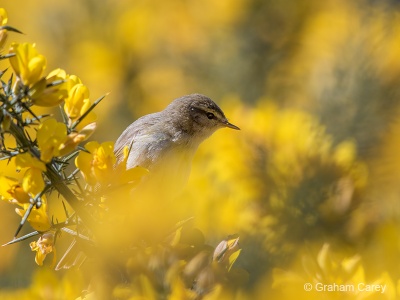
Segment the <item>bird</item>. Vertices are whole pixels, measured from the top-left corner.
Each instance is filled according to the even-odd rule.
[[[124,149],[127,145],[130,150],[126,165],[126,170],[138,166],[146,168],[150,171],[148,185],[157,186],[157,190],[162,190],[164,197],[179,194],[185,186],[189,176],[193,157],[200,144],[217,130],[221,128],[230,128],[236,130],[241,130],[237,126],[230,123],[219,106],[207,96],[200,94],[189,94],[174,100],[162,111],[146,115],[136,120],[124,130],[117,140],[114,147],[117,164],[123,162]]]
[[[236,130],[241,129],[229,122],[221,108],[207,96],[200,94],[189,94],[174,100],[162,111],[142,116],[127,127],[118,138],[114,146],[114,152],[116,159],[115,167],[125,162],[127,171],[138,166],[148,169],[149,173],[139,185],[133,189],[134,198],[149,201],[153,201],[154,205],[146,206],[141,206],[139,212],[131,206],[138,203],[133,201],[127,205],[125,197],[119,201],[115,199],[119,213],[124,212],[128,214],[132,211],[136,213],[135,217],[130,216],[123,224],[124,231],[128,227],[132,237],[135,230],[146,233],[151,226],[144,228],[137,225],[145,223],[140,218],[145,219],[150,225],[159,214],[154,214],[154,210],[162,211],[166,210],[166,199],[174,199],[184,188],[189,176],[193,157],[200,144],[217,130],[223,128],[230,128]],[[56,270],[73,266],[80,267],[88,257],[82,251],[82,246],[87,246],[84,241],[79,240],[80,248],[75,245],[79,242],[75,239],[56,266]],[[126,146],[129,148],[128,160],[124,158]],[[164,206],[160,204],[160,196],[164,201]],[[117,229],[113,228],[115,232],[122,231]],[[154,230],[163,231],[162,229],[154,228]],[[147,208],[152,211],[142,211]],[[107,224],[108,229],[113,225]]]

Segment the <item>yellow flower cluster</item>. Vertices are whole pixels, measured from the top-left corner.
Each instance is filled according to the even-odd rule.
[[[45,121],[39,126],[37,134],[37,138],[38,146],[40,150],[41,154],[41,160],[47,163],[51,161],[53,157],[62,156],[67,154],[74,150],[78,144],[87,139],[94,132],[96,125],[95,123],[92,123],[83,128],[80,132],[73,132],[67,135],[67,127],[64,123],[58,122],[52,118]]]
[[[142,176],[146,175],[148,171],[144,168],[138,167],[126,170],[125,166],[129,155],[129,148],[125,146],[124,153],[124,158],[123,163],[121,163],[115,168],[116,157],[113,151],[114,147],[114,142],[105,142],[101,144],[93,140],[85,145],[87,152],[81,151],[75,161],[76,166],[80,169],[87,183],[93,186],[97,184],[108,185],[123,185],[130,182],[137,182]]]
[[[33,103],[38,106],[49,107],[55,106],[59,104],[67,98],[68,94],[68,76],[64,70],[60,69],[55,69],[49,73],[46,77],[38,81],[32,88],[30,92]]]
[[[67,0],[55,6],[51,0],[38,0],[32,7],[32,15],[50,13],[60,36],[61,49],[68,48],[68,57],[54,51],[48,65],[38,51],[44,45],[12,44],[11,60],[16,62],[5,74],[2,95],[8,90],[19,96],[17,110],[26,106],[36,113],[59,106],[63,113],[64,122],[54,118],[37,119],[26,111],[19,122],[11,106],[12,99],[0,98],[0,131],[6,142],[0,139],[1,157],[0,193],[6,201],[17,204],[21,215],[27,213],[39,187],[51,187],[50,174],[34,162],[24,165],[19,175],[12,174],[18,156],[29,154],[31,159],[57,170],[76,196],[103,224],[98,227],[95,242],[121,265],[128,278],[117,286],[105,276],[90,287],[118,299],[249,299],[400,299],[400,243],[398,175],[400,171],[400,125],[397,121],[400,69],[400,19],[397,1],[323,1],[228,1],[117,1],[98,4],[91,0],[90,22],[85,0],[72,7]],[[120,111],[129,109],[137,116],[159,110],[175,97],[204,87],[242,129],[239,134],[223,130],[217,132],[200,147],[195,159],[188,188],[183,196],[170,203],[134,196],[128,189],[113,189],[125,181],[124,173],[113,166],[112,143],[89,142],[85,148],[77,148],[94,126],[90,95],[112,90],[114,100],[95,112],[103,115],[108,136],[117,136],[129,119]],[[160,230],[169,230],[175,216],[194,216],[195,226],[205,233],[208,241],[217,241],[228,233],[240,232],[242,249],[238,261],[250,274],[250,285],[237,293],[237,281],[226,283],[229,276],[246,277],[233,271],[219,283],[220,271],[206,254],[210,246],[198,242],[198,235],[181,231],[182,243],[159,242]],[[41,272],[33,279],[29,291],[18,290],[8,297],[25,299],[57,297],[89,299],[98,295],[90,290],[87,295],[79,293],[85,288],[79,276],[64,278]],[[51,228],[60,228],[65,215],[52,198],[42,195],[40,208],[34,207],[28,220],[35,228],[47,228],[50,219],[60,221]],[[38,263],[45,263],[54,247],[52,236],[44,236],[31,245]],[[87,88],[77,77],[57,69],[47,74],[46,67],[61,59],[67,65],[73,65],[91,89]],[[9,133],[26,122],[33,125],[23,128],[36,151],[11,140]],[[0,57],[11,33],[6,12],[0,8]],[[239,252],[224,256],[237,242],[228,238],[216,252],[227,268]],[[120,210],[130,217],[130,227],[109,218],[114,204],[120,200]],[[29,32],[45,33],[43,22],[32,22],[23,14],[14,14],[24,26],[29,23]],[[141,243],[125,261],[124,245],[147,238],[157,242],[153,248]],[[81,220],[79,215],[68,218],[71,228],[86,235],[86,226],[74,225]],[[53,17],[60,15],[74,19],[75,26],[61,23]],[[386,286],[383,293],[366,289],[367,286]],[[7,88],[7,76],[14,69],[13,86]],[[39,211],[48,214],[35,223],[32,217]],[[76,27],[99,34],[75,34]],[[45,34],[40,39],[53,44],[53,37]],[[193,253],[200,244],[204,246],[199,255]],[[91,271],[101,278],[97,264]],[[18,12],[18,1],[8,2]],[[1,289],[0,298],[7,297],[7,292]],[[306,283],[311,284],[312,291],[305,291]],[[85,248],[85,253],[102,252]],[[80,172],[73,170],[73,158]],[[84,177],[84,185],[76,177]],[[7,217],[0,218],[8,226]],[[98,212],[99,205],[107,208]]]
[[[88,152],[81,152],[76,159],[76,166],[81,170],[85,177],[85,179],[89,184],[94,185],[98,182],[103,183],[107,182],[112,177],[112,173],[113,167],[116,161],[116,158],[113,152],[113,147],[114,143],[110,142],[106,142],[100,145],[98,142],[93,141],[86,144],[85,147]]]
[[[28,153],[24,153],[17,156],[15,160],[17,171],[25,170],[22,181],[21,183],[17,179],[1,175],[0,176],[0,195],[1,199],[15,204],[21,207],[16,209],[17,214],[23,217],[30,208],[31,203],[30,200],[43,191],[45,185],[42,174],[46,169],[45,164]],[[34,229],[40,231],[45,231],[50,229],[50,220],[48,215],[47,200],[45,196],[41,197],[40,207],[34,207],[28,216],[27,220]]]
[[[0,177],[0,196],[2,200],[18,205],[16,212],[23,220],[22,225],[26,221],[41,234],[38,240],[30,244],[31,250],[36,252],[35,262],[39,265],[43,265],[47,255],[53,253],[52,267],[56,259],[54,243],[62,226],[57,219],[56,224],[49,209],[47,193],[55,189],[63,196],[67,203],[62,220],[81,230],[81,223],[94,225],[95,220],[102,220],[107,208],[104,203],[109,189],[114,191],[126,186],[130,188],[139,182],[141,178],[147,174],[147,170],[139,167],[126,170],[125,165],[129,152],[128,148],[124,149],[124,162],[115,168],[116,157],[113,152],[114,143],[110,142],[101,143],[89,142],[83,151],[78,145],[90,137],[96,128],[95,115],[92,110],[102,98],[92,104],[89,98],[89,90],[77,76],[67,74],[63,69],[55,69],[46,76],[46,58],[37,51],[35,44],[13,42],[6,57],[0,55],[0,59],[8,59],[16,79],[8,81],[8,86],[4,82],[0,97],[1,153],[10,161],[16,172],[20,172],[21,176],[10,176],[1,172]],[[75,195],[67,186],[76,179],[77,169],[69,175],[64,174],[66,167],[73,158],[86,181],[85,190]],[[36,106],[51,108],[60,105],[63,122],[58,122],[54,116],[37,115]],[[8,22],[6,12],[0,9],[0,26]],[[0,27],[1,47],[7,30],[13,27]],[[99,204],[88,213],[85,209],[86,202]],[[68,203],[78,218],[70,218],[67,208]],[[12,243],[28,238],[26,237],[17,238],[21,225]],[[3,142],[3,135],[7,135],[7,141]]]
[[[34,44],[24,43],[12,43],[9,53],[13,55],[9,58],[10,64],[18,78],[15,89],[18,89],[19,84],[29,89],[29,93],[30,99],[34,105],[47,107],[56,106],[65,100],[66,113],[70,121],[70,125],[85,113],[90,108],[91,104],[88,98],[88,91],[79,78],[73,75],[69,76],[64,70],[58,69],[52,71],[45,77],[43,76],[46,66],[46,60],[44,56],[38,53]],[[81,130],[78,132],[68,129],[64,123],[58,122],[53,118],[49,118],[39,125],[37,133],[37,141],[40,152],[40,160],[28,153],[17,155],[16,160],[17,169],[26,169],[22,183],[23,190],[33,196],[44,190],[44,184],[42,173],[46,171],[45,163],[49,163],[54,157],[66,155],[75,149],[78,144],[85,140],[92,134],[96,127],[96,123],[91,123],[85,126],[80,126]],[[8,129],[10,125],[6,126],[2,123],[3,129]],[[3,17],[3,23],[8,19]],[[77,93],[77,91],[84,91],[84,93]],[[4,9],[1,12],[4,17]]]
[[[51,72],[45,77],[43,75],[46,68],[46,60],[44,56],[38,53],[34,44],[24,43],[12,43],[10,50],[10,54],[14,54],[9,60],[14,71],[22,85],[29,88],[29,94],[34,105],[48,107],[56,106],[65,100],[64,108],[67,115],[72,122],[74,122],[85,114],[91,106],[88,89],[76,75],[67,75],[65,71],[61,69],[56,69]],[[91,120],[95,119],[95,115],[92,113]]]
[[[13,84],[9,80],[9,87],[3,89],[0,105],[1,137],[1,149],[15,165],[16,172],[24,171],[19,179],[0,173],[0,198],[20,206],[16,211],[19,215],[28,221],[33,228],[41,232],[45,232],[51,228],[49,213],[45,193],[47,189],[53,187],[54,173],[60,170],[66,162],[76,154],[78,145],[89,137],[94,131],[96,127],[94,112],[89,111],[93,108],[89,96],[89,90],[76,75],[68,75],[63,69],[56,69],[46,75],[46,58],[36,50],[36,44],[12,42],[7,57],[0,56],[2,60],[7,58],[16,78]],[[58,122],[54,117],[36,116],[30,106],[53,107],[63,103],[64,122]],[[9,26],[5,26],[8,20],[6,11],[0,7],[0,49],[4,46],[8,31],[20,32]],[[31,131],[29,127],[36,126],[39,120],[34,140],[30,138]],[[54,158],[64,160],[57,170]],[[7,138],[7,144],[3,142],[3,136],[6,132],[11,136]],[[12,144],[17,145],[18,152],[12,150]],[[58,180],[63,180],[63,176],[58,174]],[[45,117],[44,121],[40,120]]]
[[[36,163],[36,168],[33,166],[34,162],[31,167],[29,167],[25,173],[29,173],[24,176],[22,185],[17,179],[5,176],[0,176],[0,198],[5,201],[15,204],[22,208],[16,208],[16,213],[23,218],[30,206],[30,200],[34,191],[41,191],[43,183],[40,169],[37,168],[40,165]],[[34,207],[27,219],[28,223],[36,230],[41,231],[45,231],[51,228],[50,220],[48,216],[47,201],[46,196],[41,196],[41,206],[38,208]],[[39,175],[34,173],[39,172]]]
[[[210,232],[214,232],[216,228],[222,232],[232,229],[236,231],[245,229],[255,233],[262,228],[261,224],[276,222],[278,212],[302,205],[291,197],[299,190],[303,189],[309,180],[315,180],[315,184],[321,184],[318,180],[323,178],[321,174],[329,174],[331,189],[340,182],[349,183],[349,189],[359,191],[367,184],[368,173],[365,164],[357,159],[355,145],[351,140],[334,145],[330,136],[326,134],[322,125],[309,113],[294,109],[280,109],[274,104],[265,100],[259,102],[258,107],[252,108],[236,103],[235,110],[227,113],[234,119],[242,119],[247,121],[242,126],[243,133],[238,137],[228,132],[215,133],[218,137],[205,142],[204,147],[200,147],[199,152],[195,160],[188,191],[183,198],[181,204],[195,206],[197,214],[208,217],[203,219],[197,218],[200,227]],[[351,197],[345,200],[335,194],[329,202],[328,197],[320,199],[317,207],[325,202],[332,217],[332,209],[342,216],[348,211],[352,201]],[[303,201],[311,201],[310,197]],[[258,203],[255,207],[251,203]],[[189,204],[187,198],[192,200]]]

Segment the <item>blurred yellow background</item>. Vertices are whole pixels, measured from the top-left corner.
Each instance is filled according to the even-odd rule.
[[[77,1],[15,0],[2,3],[8,14],[8,24],[22,31],[24,35],[10,33],[9,41],[32,42],[48,61],[48,72],[58,67],[79,76],[89,89],[92,101],[109,93],[97,108],[98,128],[92,139],[101,142],[116,139],[126,126],[141,115],[160,110],[176,97],[195,92],[207,95],[220,105],[230,120],[241,128],[240,133],[221,129],[202,145],[196,155],[189,184],[181,198],[177,200],[176,209],[195,217],[195,224],[205,235],[207,243],[213,244],[230,234],[238,233],[243,250],[237,264],[249,273],[250,279],[237,299],[337,299],[400,299],[400,104],[400,3],[396,1],[300,0],[296,1],[230,0],[172,0],[168,1],[144,0],[83,0]],[[36,266],[27,245],[21,244],[0,248],[0,289],[22,289],[31,285],[31,275]],[[360,282],[387,284],[385,293],[349,292],[305,292],[303,286],[306,282],[332,282],[353,284]],[[4,203],[0,203],[1,244],[10,241],[20,218]],[[13,169],[2,164],[2,173]]]

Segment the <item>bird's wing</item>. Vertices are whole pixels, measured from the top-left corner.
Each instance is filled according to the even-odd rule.
[[[155,127],[158,123],[160,119],[159,113],[149,114],[138,119],[127,127],[117,140],[114,146],[114,153],[116,157],[116,165],[122,162],[124,158],[124,150],[125,146],[128,146],[130,152],[132,150],[132,146],[136,138],[144,135],[151,134]]]
[[[135,129],[131,126],[134,124],[131,124],[121,135],[117,140],[114,146],[114,153],[116,157],[116,165],[117,165],[122,162],[122,161],[124,157],[124,150],[125,146],[128,146],[130,150],[133,141],[133,137],[138,133],[134,132],[130,132]]]

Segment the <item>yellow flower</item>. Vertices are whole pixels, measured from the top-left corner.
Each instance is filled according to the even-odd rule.
[[[9,58],[12,67],[17,76],[22,82],[26,86],[31,86],[36,83],[42,78],[44,70],[46,66],[46,60],[44,56],[38,53],[36,49],[34,44],[25,43],[21,44],[15,43],[11,44],[10,54],[16,54]]]
[[[52,268],[55,265],[56,261],[56,250],[54,245],[54,241],[55,233],[51,231],[46,233],[39,237],[38,241],[31,242],[30,245],[32,251],[36,251],[35,261],[37,265],[42,266],[44,260],[48,254],[52,252],[54,253],[53,258],[51,265]]]
[[[49,119],[40,124],[38,129],[37,136],[37,140],[39,148],[41,152],[41,156],[40,159],[45,162],[50,162],[53,157],[61,155],[59,149],[66,139],[67,137],[67,129],[65,123],[58,122],[54,119]]]
[[[39,193],[44,189],[45,185],[42,176],[41,170],[36,168],[28,168],[25,173],[24,175],[23,182],[23,187],[24,191],[31,193],[33,195],[35,195]]]
[[[50,220],[48,214],[47,200],[45,196],[41,196],[41,205],[38,209],[34,206],[30,213],[28,218],[27,219],[27,220],[32,227],[36,230],[41,232],[49,230],[51,226]],[[22,208],[15,208],[16,212],[19,216],[23,217],[28,209],[29,209],[30,205],[29,203],[24,203],[26,204],[17,204]]]
[[[4,26],[7,23],[8,19],[7,13],[5,9],[4,8],[0,8],[0,26]],[[8,36],[7,31],[6,29],[1,29],[0,32],[0,50],[3,48]]]
[[[113,167],[116,161],[115,156],[113,152],[114,142],[105,142],[100,145],[97,141],[93,141],[86,144],[85,147],[89,152],[89,153],[81,151],[75,161],[76,166],[80,169],[85,179],[89,184],[93,185],[97,183],[107,183],[110,179],[113,173]]]
[[[16,201],[19,203],[29,203],[30,197],[23,189],[20,183],[17,179],[5,176],[0,176],[0,198],[7,201],[12,202]]]
[[[37,140],[41,155],[40,159],[45,162],[50,162],[52,158],[57,156],[64,155],[74,150],[78,144],[87,139],[94,131],[96,127],[96,123],[92,123],[84,127],[81,131],[77,132],[72,132],[67,136],[67,129],[64,123],[58,122],[54,119],[48,119],[40,125],[37,134]]]
[[[148,173],[147,169],[139,167],[126,170],[124,162],[122,162],[115,168],[114,167],[116,160],[113,150],[114,146],[114,142],[105,142],[100,145],[98,142],[94,141],[86,144],[85,148],[89,151],[89,153],[81,151],[75,161],[76,166],[80,169],[85,179],[90,185],[94,185],[97,183],[116,186],[117,185],[122,185],[128,183],[137,182],[140,178]],[[124,150],[124,161],[128,160],[128,146]]]
[[[89,98],[89,91],[87,87],[83,85],[80,79],[74,75],[70,75],[68,82],[68,96],[66,100],[65,98],[64,110],[70,120],[70,125],[76,121],[84,114],[88,111],[92,104]],[[96,116],[94,112],[90,111],[85,117],[83,121],[81,119],[76,128],[79,130],[83,129],[88,124],[92,123],[96,120]]]
[[[59,151],[60,155],[64,155],[74,150],[78,144],[79,144],[90,137],[93,133],[96,128],[96,124],[97,123],[93,122],[84,127],[81,131],[77,132],[71,132],[67,137],[66,141],[59,146]]]
[[[71,75],[69,84],[71,85],[69,92],[68,97],[65,102],[64,109],[70,119],[74,120],[78,118],[88,110],[91,105],[89,98],[89,91],[87,87],[83,85],[81,81],[77,76]]]
[[[31,87],[30,93],[33,103],[38,106],[48,107],[52,107],[58,105],[68,97],[68,86],[69,88],[68,80],[68,76],[64,70],[60,69],[55,69],[45,78],[43,78]],[[59,81],[65,81],[53,86],[52,83],[56,82]]]
[[[45,185],[42,174],[42,172],[46,171],[46,167],[44,163],[39,160],[28,153],[24,153],[17,156],[15,161],[17,170],[26,169],[22,182],[22,186],[24,191],[32,195],[33,196],[39,193],[44,189]]]

